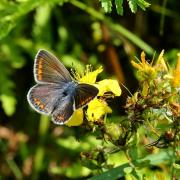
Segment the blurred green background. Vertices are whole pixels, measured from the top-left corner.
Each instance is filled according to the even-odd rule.
[[[103,143],[91,135],[79,133],[79,129],[75,127],[70,128],[63,126],[58,126],[53,124],[48,117],[41,116],[32,110],[28,104],[26,97],[29,88],[34,85],[33,67],[34,57],[39,49],[45,49],[55,54],[65,65],[70,70],[72,67],[82,71],[86,64],[91,64],[95,69],[101,65],[105,68],[99,79],[107,78],[115,78],[129,88],[132,93],[138,88],[138,84],[131,66],[130,61],[136,57],[139,57],[142,50],[146,52],[149,59],[165,48],[165,57],[169,60],[169,64],[175,65],[176,55],[180,46],[180,1],[161,1],[153,0],[148,2],[152,4],[144,12],[139,6],[129,6],[126,0],[123,1],[123,15],[119,15],[122,13],[122,7],[118,13],[114,0],[108,6],[109,0],[78,0],[53,0],[49,1],[43,0],[1,0],[0,3],[0,179],[22,179],[26,178],[39,179],[43,178],[50,179],[85,179],[99,172],[93,171],[81,165],[79,156],[82,151],[87,151]],[[113,114],[109,118],[116,118],[124,114],[122,107],[127,97],[127,92],[124,88],[123,93],[121,97],[113,100],[110,104],[113,110]],[[117,158],[111,159],[112,163],[119,165],[127,161],[123,155],[119,154],[121,161]],[[75,136],[81,139],[76,141]]]

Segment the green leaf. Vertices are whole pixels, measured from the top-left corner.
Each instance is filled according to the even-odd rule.
[[[151,4],[143,0],[138,0],[137,3],[140,8],[144,10],[147,10],[145,9],[151,5]]]
[[[161,152],[155,154],[151,154],[147,156],[142,159],[137,160],[136,162],[137,164],[141,163],[145,161],[150,161],[148,162],[152,165],[156,165],[161,163],[165,161],[171,161],[171,160],[173,156],[173,151],[171,150],[168,151],[168,150],[165,151],[164,149],[163,151],[159,151]],[[148,166],[148,163],[144,163],[145,166],[147,164]]]
[[[6,115],[10,116],[15,112],[16,100],[13,96],[3,95],[5,94],[1,95],[0,99],[2,103],[2,106],[6,114]]]
[[[126,164],[124,164],[115,168],[112,169],[108,171],[103,173],[103,174],[96,176],[93,177],[88,179],[89,180],[103,180],[101,179],[105,180],[109,180],[109,179],[113,180],[117,180],[119,178],[123,177],[125,174],[124,169],[130,166],[129,165],[127,162]]]
[[[100,0],[102,8],[103,8],[106,13],[110,13],[112,10],[112,4],[111,0]]]
[[[118,14],[121,15],[123,15],[123,0],[115,0],[116,9]]]
[[[138,165],[144,162],[144,161],[147,162],[147,161],[150,162],[151,165],[156,165],[161,163],[165,161],[171,161],[173,153],[173,152],[169,150],[170,151],[160,151],[159,153],[155,154],[153,154],[149,155],[142,159],[138,159],[138,160],[132,162],[135,167],[140,166]],[[119,178],[123,177],[125,174],[124,169],[128,168],[129,167],[129,163],[125,163],[125,164],[119,166],[101,174],[88,179],[89,180],[101,180],[101,179],[105,180],[109,180],[109,179],[113,180],[117,180]],[[144,167],[149,166],[149,163],[144,163]]]
[[[132,13],[136,13],[137,9],[137,0],[129,0],[129,6],[131,10]]]

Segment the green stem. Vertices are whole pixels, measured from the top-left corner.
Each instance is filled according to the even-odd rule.
[[[164,33],[164,28],[165,16],[165,12],[164,14],[167,2],[167,0],[164,0],[163,3],[163,7],[161,16],[160,25],[160,35],[162,36]]]
[[[46,139],[46,135],[48,131],[50,122],[48,117],[46,116],[41,115],[39,127],[39,140],[36,150],[34,157],[34,166],[32,179],[34,180],[39,179],[39,174],[42,169],[43,165],[44,155],[45,157],[45,151],[44,144]]]
[[[6,159],[7,163],[12,171],[16,178],[17,179],[22,179],[22,177],[23,177],[21,172],[19,168],[16,163],[15,163],[13,159]]]

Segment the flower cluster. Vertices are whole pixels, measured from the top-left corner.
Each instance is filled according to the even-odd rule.
[[[112,113],[112,109],[107,105],[106,98],[117,96],[121,96],[121,90],[117,80],[107,79],[101,80],[103,81],[96,82],[97,77],[103,70],[102,66],[101,68],[100,66],[97,70],[92,71],[91,65],[87,65],[85,71],[81,73],[77,71],[73,72],[74,78],[80,83],[85,83],[93,85],[98,88],[99,92],[96,98],[95,98],[88,104],[87,109],[84,113],[82,108],[76,110],[73,114],[71,118],[66,124],[68,126],[78,126],[82,124],[83,123],[84,115],[86,116],[87,121],[97,121],[101,119],[102,117],[108,113]]]
[[[151,86],[161,83],[166,84],[165,82],[171,83],[173,87],[176,88],[180,86],[180,54],[178,54],[178,58],[177,63],[175,70],[169,69],[164,59],[163,54],[164,56],[164,51],[162,51],[159,56],[155,64],[153,64],[153,60],[151,64],[147,63],[149,62],[145,59],[145,54],[143,51],[141,54],[141,62],[137,63],[135,61],[131,61],[132,65],[136,68],[138,69],[138,77],[140,82],[142,82],[143,92],[142,90],[142,95],[147,96],[149,92]]]
[[[171,143],[177,144],[179,138],[177,132],[179,132],[180,102],[180,54],[178,54],[177,64],[175,69],[169,67],[163,57],[164,51],[162,51],[157,59],[157,61],[150,64],[145,58],[145,54],[143,51],[141,54],[141,62],[137,63],[134,61],[132,61],[132,65],[137,69],[137,76],[140,82],[140,87],[138,91],[133,96],[128,98],[125,108],[127,113],[129,116],[131,126],[134,132],[137,132],[139,127],[145,125],[146,128],[151,129],[149,137],[152,131],[156,137],[157,135],[159,139],[153,142],[154,146],[156,143],[157,147],[162,147],[167,146]],[[166,137],[171,133],[171,139]],[[146,132],[147,136],[148,138],[148,132]],[[150,138],[153,139],[153,137]]]

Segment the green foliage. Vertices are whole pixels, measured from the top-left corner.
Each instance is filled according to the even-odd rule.
[[[112,11],[112,9],[113,3],[115,4],[117,13],[120,15],[123,15],[123,0],[116,0],[113,2],[113,0],[99,0],[101,3],[102,8],[103,8],[106,13],[111,13]],[[142,10],[144,10],[145,11],[150,5],[147,1],[141,0],[127,0],[127,1],[129,5],[129,7],[132,13],[136,13],[139,6]]]
[[[179,10],[175,0],[167,3],[165,8],[155,0],[151,1],[151,5],[145,0],[130,0],[126,1],[120,0],[50,0],[0,0],[0,6],[0,163],[0,179],[105,179],[141,179],[151,177],[155,179],[170,179],[174,177],[178,179],[179,173],[179,110],[180,96],[179,89],[172,86],[172,75],[177,63],[177,56],[179,44]],[[132,93],[127,100],[126,89],[122,89],[122,97],[113,99],[109,99],[113,113],[108,115],[97,122],[88,124],[85,119],[82,126],[78,127],[57,126],[53,124],[47,116],[41,116],[30,108],[26,98],[29,88],[34,85],[33,69],[34,57],[39,49],[46,49],[55,54],[71,72],[71,68],[83,71],[86,64],[92,64],[93,70],[103,65],[104,70],[98,80],[106,78],[117,78],[120,84],[125,84]],[[165,58],[170,75],[164,76],[166,72],[150,73],[135,72],[134,68],[130,65],[130,61],[143,50],[149,55],[154,55],[154,48],[158,51],[165,49]],[[158,35],[160,25],[159,21],[160,17],[164,18],[163,26],[165,34]],[[122,17],[130,9],[133,14]],[[147,10],[136,14],[140,9]]]
[[[171,159],[172,155],[172,151],[167,151],[169,152],[164,151],[162,151],[156,154],[146,156],[146,158],[135,160],[133,163],[136,167],[143,168],[147,167],[151,165],[157,165],[161,163],[166,159],[168,162]],[[124,177],[127,174],[131,174],[133,168],[129,166],[129,163],[127,163],[112,169],[100,175],[92,177],[87,180],[102,180],[100,179],[108,180],[110,176],[112,180],[116,180],[116,179]],[[148,174],[144,177],[147,177],[148,179]]]

